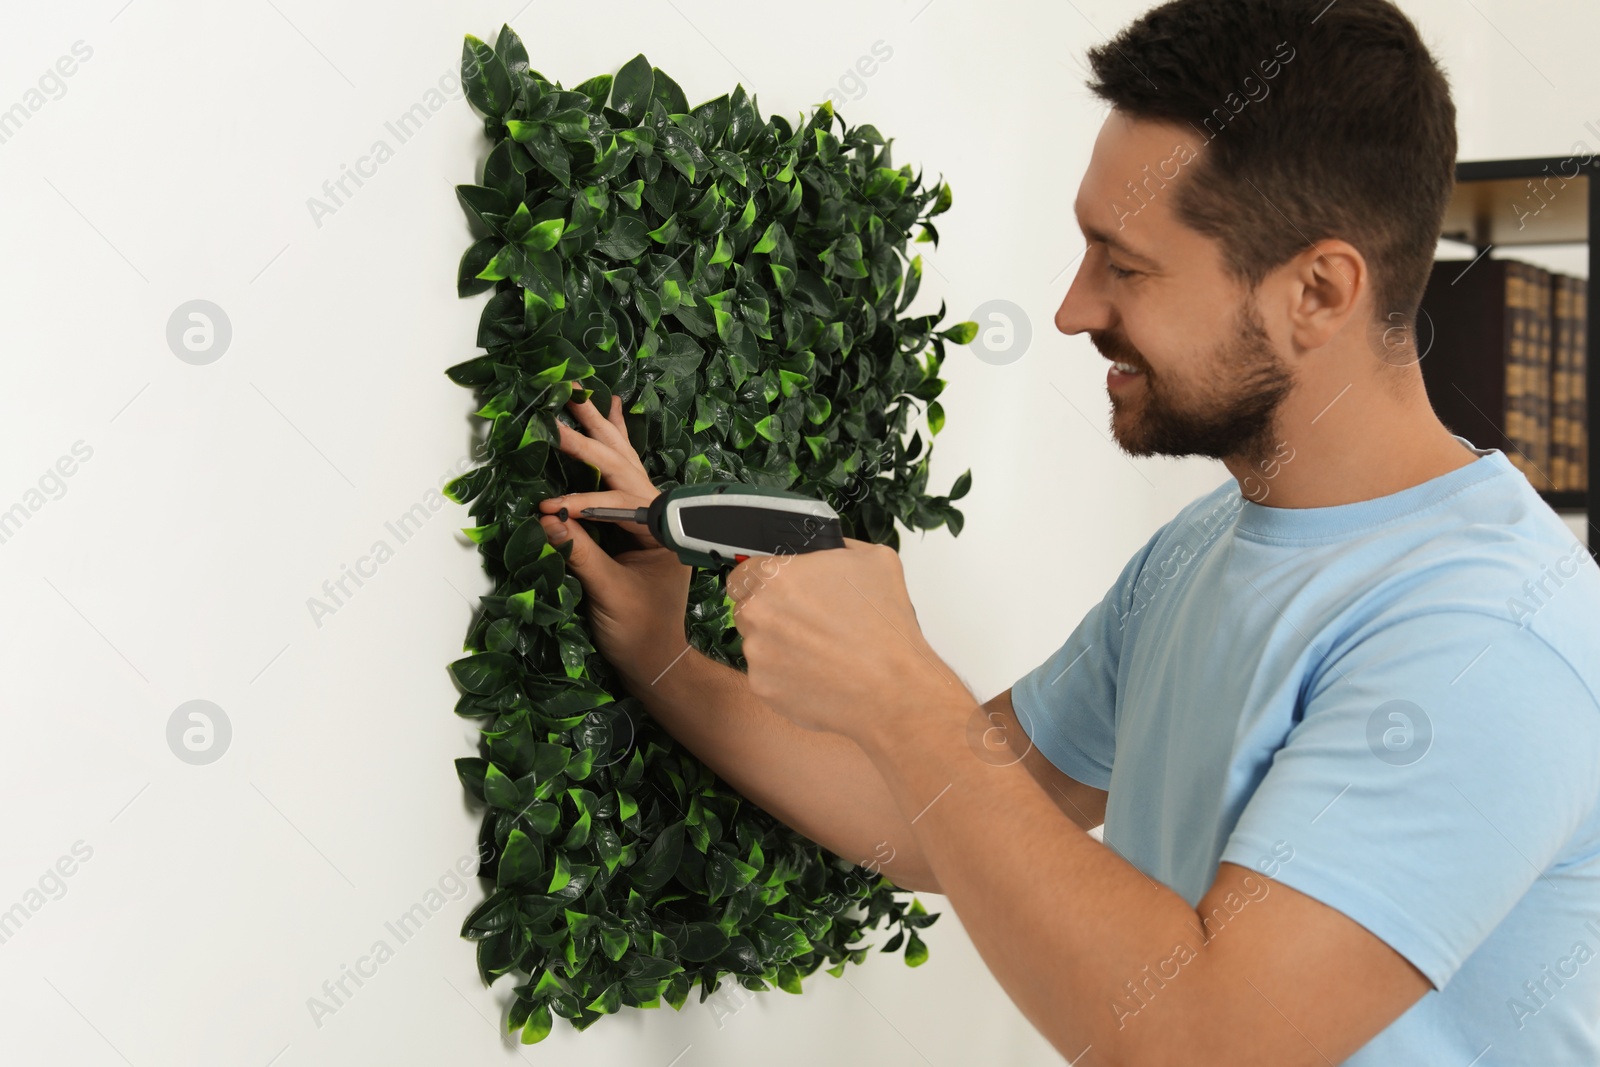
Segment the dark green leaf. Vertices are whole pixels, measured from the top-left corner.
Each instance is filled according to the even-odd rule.
[[[517,671],[515,660],[505,653],[486,652],[453,661],[449,668],[460,686],[471,693],[484,694],[493,693],[515,678]]]
[[[635,124],[639,122],[651,98],[654,78],[653,69],[642,52],[624,65],[615,77],[612,87],[611,106]]]
[[[599,111],[606,101],[611,91],[613,83],[613,76],[609,74],[600,74],[575,87],[575,91],[589,97],[592,110]]]
[[[729,942],[729,935],[713,923],[703,922],[695,922],[688,925],[679,952],[681,958],[691,962],[704,962],[713,959],[727,949]]]
[[[481,112],[498,120],[510,106],[512,89],[511,80],[504,63],[486,43],[468,33],[465,37],[461,63],[461,78],[467,98]]]
[[[538,846],[519,829],[511,829],[505,850],[498,860],[497,887],[522,887],[531,886],[544,869]]]
[[[660,890],[677,872],[683,849],[685,825],[681,820],[662,829],[631,874],[632,884],[639,892],[648,896]]]
[[[652,93],[653,98],[660,101],[670,115],[684,114],[690,111],[686,96],[680,86],[657,67],[651,69],[654,75]]]
[[[952,487],[947,499],[954,501],[965,496],[970,489],[972,476],[970,468],[957,478]]]

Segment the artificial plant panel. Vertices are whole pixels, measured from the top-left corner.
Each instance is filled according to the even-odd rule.
[[[950,188],[891,165],[890,144],[870,125],[847,127],[826,102],[801,126],[761,112],[742,86],[691,109],[679,85],[642,56],[568,90],[532,69],[522,41],[505,25],[493,46],[466,36],[462,81],[492,143],[479,183],[457,186],[476,238],[459,261],[458,295],[490,291],[477,332],[478,355],[446,371],[481,402],[486,462],[445,487],[477,520],[468,530],[493,581],[451,671],[461,691],[455,712],[482,721],[481,756],[456,760],[460,782],[485,809],[479,837],[492,890],[463,923],[485,981],[517,976],[509,1027],[538,1042],[560,1015],[580,1030],[623,1007],[681,1006],[696,985],[703,1001],[727,978],[754,990],[801,991],[801,979],[825,965],[836,976],[874,947],[859,943],[885,920],[894,932],[881,947],[915,966],[928,956],[919,931],[937,919],[877,871],[887,857],[837,857],[742,798],[649,718],[590,642],[578,579],[566,569],[571,544],[548,545],[536,514],[541,498],[600,488],[598,471],[559,452],[557,422],[571,397],[624,398],[629,435],[658,488],[728,479],[828,498],[850,536],[899,547],[897,528],[960,530],[970,470],[943,496],[926,492],[946,341],[970,342],[974,323],[937,328],[945,313],[905,316],[921,281],[922,257],[907,258],[911,230],[938,247],[933,218],[951,206]],[[695,571],[685,620],[691,644],[722,663],[744,667],[721,572]],[[610,552],[635,547],[624,532],[600,523],[593,535]]]

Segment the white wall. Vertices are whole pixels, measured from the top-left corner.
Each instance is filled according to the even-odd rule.
[[[903,556],[929,637],[982,699],[1002,689],[1052,651],[1157,524],[1227,475],[1214,461],[1128,460],[1107,439],[1103,363],[1086,340],[1059,336],[1050,323],[1081,247],[1069,208],[1102,113],[1082,85],[1081,52],[1142,10],[1138,2],[818,4],[773,9],[771,24],[738,3],[316,5],[300,0],[224,5],[159,0],[108,1],[7,10],[0,20],[0,110],[20,101],[76,42],[93,53],[0,149],[0,317],[6,372],[0,403],[0,510],[20,501],[73,446],[91,455],[0,549],[5,727],[0,752],[0,907],[32,912],[0,947],[1,1059],[14,1064],[280,1065],[529,1061],[574,1051],[599,1064],[1044,1064],[1058,1061],[998,988],[942,899],[924,968],[881,956],[837,979],[818,973],[800,998],[772,992],[721,1021],[693,995],[683,1011],[628,1012],[575,1036],[562,1021],[545,1046],[523,1051],[496,1035],[511,982],[484,991],[457,926],[480,892],[475,882],[403,946],[385,928],[472,850],[476,826],[450,762],[474,751],[475,725],[455,718],[445,664],[458,654],[472,597],[488,587],[454,504],[403,545],[384,526],[443,482],[468,445],[470,397],[440,372],[471,354],[481,297],[458,301],[452,282],[468,234],[451,186],[470,181],[487,142],[469,105],[452,98],[403,146],[385,127],[457,67],[463,33],[489,38],[511,18],[544,73],[572,85],[644,51],[698,102],[745,82],[767,111],[793,116],[816,103],[880,40],[893,54],[839,110],[895,136],[896,157],[949,179],[956,195],[914,311],[948,302],[952,322],[993,298],[1025,308],[1034,336],[1024,359],[998,367],[953,349],[931,484],[936,492],[973,467],[965,533],[906,536]],[[1529,10],[1505,0],[1407,0],[1457,86],[1463,158],[1560,154],[1600,115],[1600,81],[1589,53],[1600,16],[1575,0]],[[230,347],[208,366],[180,362],[165,337],[174,310],[196,298],[218,304],[232,325]],[[226,754],[204,767],[174,758],[166,726],[181,703],[214,701],[232,725]],[[335,1015],[314,1024],[306,1000],[383,938],[398,950]],[[334,614],[313,622],[306,600],[382,538],[396,553]],[[348,202],[317,222],[306,203],[381,138],[396,151]]]

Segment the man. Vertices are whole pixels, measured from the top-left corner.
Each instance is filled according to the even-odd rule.
[[[1409,21],[1385,0],[1177,0],[1152,10],[1091,55],[1094,91],[1111,105],[1074,207],[1088,246],[1055,322],[1124,366],[1108,376],[1115,439],[1128,453],[1215,456],[1233,476],[1157,530],[1054,655],[981,707],[921,635],[894,551],[852,540],[846,550],[744,562],[728,575],[748,676],[686,649],[682,624],[689,571],[659,547],[608,558],[575,522],[565,533],[600,644],[654,716],[744,795],[836,853],[863,862],[890,846],[884,870],[898,886],[945,893],[1001,985],[1061,1054],[1078,1064],[1589,1064],[1600,1062],[1600,614],[1600,571],[1503,453],[1455,437],[1431,412],[1410,334],[1452,182],[1456,142],[1448,85]],[[609,421],[584,402],[561,447],[602,470],[610,490],[544,502],[543,508],[644,504],[655,494],[613,408]]]

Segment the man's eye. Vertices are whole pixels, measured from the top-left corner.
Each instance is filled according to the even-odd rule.
[[[1107,267],[1111,274],[1117,278],[1128,278],[1139,272],[1121,268],[1112,263],[1108,259]]]

